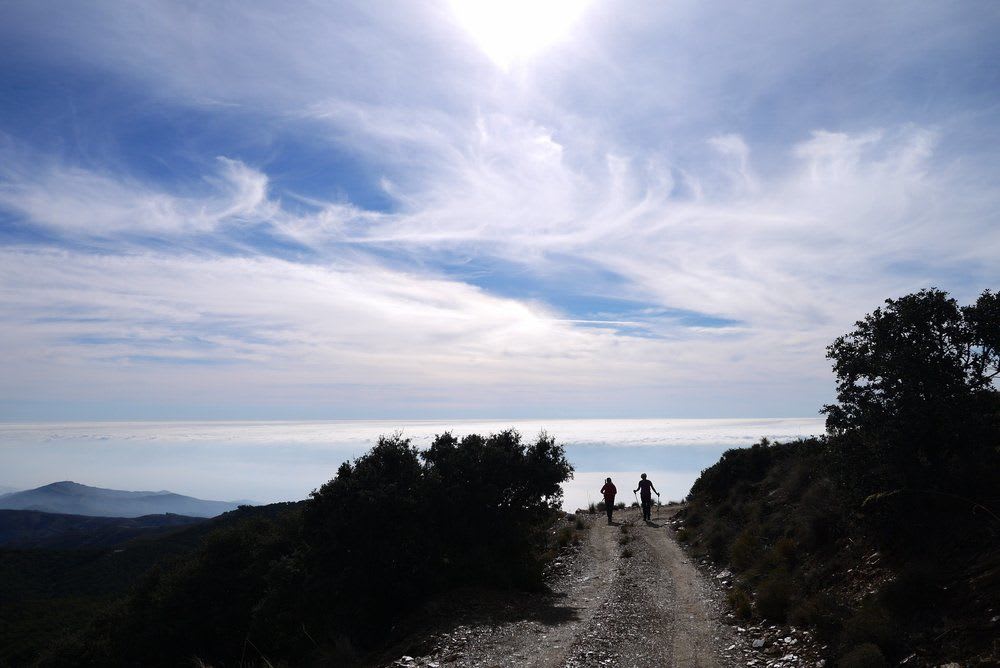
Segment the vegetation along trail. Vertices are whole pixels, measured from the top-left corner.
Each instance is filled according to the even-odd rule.
[[[669,534],[667,521],[678,507],[663,507],[649,525],[642,522],[639,508],[615,512],[615,525],[606,526],[603,516],[584,516],[579,548],[554,561],[549,583],[553,594],[507,604],[507,614],[494,609],[483,615],[468,614],[463,623],[440,631],[417,653],[403,655],[388,663],[393,666],[502,666],[573,667],[594,666],[659,667],[705,667],[746,665],[747,649],[735,630],[721,621],[724,608],[719,590],[702,575]]]

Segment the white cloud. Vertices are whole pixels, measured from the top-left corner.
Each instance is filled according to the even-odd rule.
[[[424,174],[399,213],[374,213],[350,205],[313,202],[316,212],[295,215],[267,197],[267,177],[238,162],[222,161],[216,189],[204,198],[170,199],[155,229],[177,235],[189,220],[219,224],[248,217],[314,249],[322,260],[309,265],[256,254],[244,258],[140,252],[99,257],[64,251],[6,250],[0,282],[11,296],[1,317],[13,363],[7,395],[75,378],[78,388],[103,383],[111,393],[127,394],[152,365],[162,386],[153,394],[180,397],[196,385],[208,396],[233,384],[239,393],[303,399],[318,385],[364,386],[397,405],[416,394],[447,406],[457,393],[473,405],[492,396],[580,397],[599,405],[612,390],[620,404],[668,405],[694,388],[709,394],[760,382],[822,387],[830,375],[821,351],[828,342],[883,298],[923,286],[923,277],[898,276],[888,264],[920,255],[932,243],[936,267],[963,267],[973,251],[948,228],[932,224],[926,212],[950,209],[946,200],[965,197],[952,172],[933,168],[933,134],[915,127],[856,135],[818,132],[789,149],[785,170],[747,185],[731,175],[750,172],[751,148],[733,134],[711,142],[728,158],[738,159],[735,171],[685,175],[702,194],[696,198],[658,162],[608,154],[603,164],[572,162],[573,149],[558,142],[549,128],[509,117],[481,117],[472,145],[439,147],[441,153],[465,149],[461,160]],[[708,327],[655,316],[642,320],[643,329],[659,339],[616,334],[613,322],[596,329],[538,303],[497,297],[438,272],[433,258],[443,249],[461,249],[475,257],[494,257],[544,275],[547,268],[584,260],[625,279],[618,296],[733,320],[737,324]],[[129,229],[130,213],[152,194],[102,178],[92,202],[113,196],[129,205],[103,210],[106,234]],[[424,268],[401,271],[364,252],[343,255],[343,243],[360,248],[395,248]],[[69,178],[55,185],[54,210],[67,209],[58,196]],[[87,201],[70,187],[68,201]],[[983,244],[978,259],[989,260],[989,244]],[[55,219],[45,207],[40,223]]]
[[[207,180],[212,192],[206,196],[180,196],[125,178],[80,168],[51,163],[39,168],[38,156],[20,157],[10,152],[6,166],[0,169],[0,206],[16,212],[32,223],[76,236],[100,237],[132,233],[185,234],[210,231],[224,221],[256,220],[273,215],[276,211],[267,201],[267,177],[238,161],[224,158],[218,158],[219,171]]]
[[[805,13],[788,3],[750,9],[743,5],[670,2],[644,13],[596,4],[578,26],[581,35],[506,73],[491,66],[441,5],[406,4],[388,12],[367,3],[296,6],[255,2],[240,9],[150,3],[123,13],[114,3],[18,23],[35,42],[181,108],[240,110],[247,137],[292,132],[358,162],[393,202],[390,211],[372,211],[334,194],[295,202],[268,167],[222,158],[203,183],[175,190],[111,170],[15,156],[1,167],[0,204],[25,222],[74,241],[100,239],[102,255],[7,245],[3,251],[1,336],[12,363],[3,391],[10,397],[96,387],[120,397],[135,392],[148,368],[156,368],[162,394],[229,392],[301,400],[322,384],[339,401],[363,385],[377,401],[425,401],[441,413],[458,404],[487,405],[499,394],[512,406],[618,403],[648,413],[689,396],[758,395],[745,385],[787,383],[795,395],[831,386],[822,346],[884,298],[936,283],[965,299],[1000,280],[995,215],[1000,195],[991,173],[990,124],[955,129],[982,100],[952,87],[938,98],[907,82],[906,72],[924,71],[937,86],[959,86],[961,63],[976,56],[991,23],[945,5],[833,5]],[[630,298],[657,310],[678,309],[734,321],[719,327],[652,314],[641,321],[648,339],[590,326],[541,302],[498,297],[448,274],[440,257],[449,253],[521,268],[530,277],[572,273],[581,264],[615,277],[614,286],[559,286],[561,291]],[[269,257],[281,251],[226,234],[247,223],[307,247],[306,261]],[[978,163],[954,139],[964,132],[975,139]],[[243,254],[218,257],[206,237]],[[215,365],[165,367],[170,358]],[[155,253],[134,237],[156,238]]]
[[[167,393],[183,391],[193,375],[215,377],[211,387],[246,379],[257,392],[270,383],[296,387],[314,384],[401,385],[439,389],[451,383],[475,384],[568,383],[571,377],[591,384],[599,377],[600,351],[615,345],[608,333],[577,331],[537,309],[515,301],[495,298],[464,284],[394,272],[375,266],[308,266],[271,259],[206,258],[141,255],[95,257],[71,252],[4,251],[1,281],[6,293],[2,315],[6,354],[11,355],[4,390],[7,397],[18,396],[24,387],[61,381],[61,386],[115,385],[116,380],[140,383],[151,361],[156,361],[158,383],[163,383]],[[166,362],[205,362],[214,365],[203,368],[173,365]],[[630,356],[620,366],[638,366],[639,360]]]

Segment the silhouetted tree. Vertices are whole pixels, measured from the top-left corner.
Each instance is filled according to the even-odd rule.
[[[343,463],[336,477],[314,492],[304,511],[309,596],[316,616],[360,639],[368,642],[385,630],[386,624],[432,592],[467,583],[530,586],[541,578],[539,555],[543,530],[561,499],[561,484],[572,472],[561,446],[543,433],[534,443],[523,443],[517,431],[507,430],[486,436],[471,434],[459,440],[448,433],[438,436],[430,448],[420,454],[401,434],[381,438],[373,449],[352,463]]]
[[[911,483],[921,470],[937,479],[975,462],[977,455],[995,455],[995,447],[986,428],[997,397],[993,383],[1000,370],[1000,295],[986,290],[973,305],[962,307],[944,291],[928,289],[887,302],[856,323],[853,331],[836,339],[827,349],[827,357],[833,360],[837,381],[837,404],[824,406],[829,432],[837,437],[847,435],[864,444],[881,460],[867,463],[894,469]]]
[[[430,587],[428,574],[433,572],[433,538],[422,521],[427,515],[424,471],[415,448],[399,434],[381,437],[372,449],[352,463],[346,462],[340,466],[337,476],[312,493],[304,513],[304,533],[309,546],[307,571],[312,575],[307,586],[315,614],[333,626],[354,633],[376,633],[381,631],[384,620],[393,617],[396,611],[409,609]]]
[[[485,437],[474,433],[460,440],[448,433],[437,436],[431,447],[421,454],[426,463],[432,525],[442,527],[444,534],[435,542],[441,552],[441,572],[454,581],[491,582],[529,586],[540,576],[541,568],[537,561],[543,536],[538,531],[552,511],[558,509],[562,496],[561,483],[573,474],[562,447],[543,432],[534,443],[524,443],[516,430],[505,430]]]

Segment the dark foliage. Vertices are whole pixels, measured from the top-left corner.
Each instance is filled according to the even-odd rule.
[[[998,404],[993,381],[1000,372],[1000,295],[985,291],[973,305],[961,307],[943,291],[930,289],[892,300],[857,322],[853,331],[836,339],[826,350],[837,376],[837,404],[824,406],[829,433],[843,437],[841,454],[850,468],[862,463],[873,474],[864,477],[870,491],[883,491],[875,488],[910,486],[968,489],[970,484],[980,488],[989,481],[980,475],[985,458],[996,464],[997,446],[995,424]]]
[[[233,647],[242,648],[252,621],[259,621],[253,613],[275,561],[295,544],[295,530],[300,512],[294,504],[284,504],[292,507],[280,516],[251,515],[208,534],[192,554],[177,557],[172,564],[158,565],[139,579],[128,596],[110,605],[84,632],[64,638],[42,660],[43,665],[175,665],[197,657],[226,655]]]
[[[837,663],[837,668],[884,668],[888,665],[880,649],[874,643],[865,643],[854,648],[844,655]]]
[[[205,518],[170,514],[150,515],[133,518],[96,517],[48,513],[30,510],[0,510],[0,548],[11,549],[31,549],[35,548],[56,549],[102,548],[115,546],[141,536],[146,538],[172,532],[180,528],[206,521]]]
[[[381,438],[372,450],[354,462],[341,465],[335,478],[313,493],[304,515],[304,534],[306,545],[302,567],[307,574],[308,614],[318,616],[324,626],[361,633],[382,629],[385,620],[392,618],[395,610],[407,609],[428,591],[430,585],[425,574],[432,570],[434,539],[423,520],[430,520],[427,481],[418,453],[407,440],[395,436]]]
[[[218,517],[187,527],[179,527],[166,534],[147,534],[110,548],[0,550],[0,666],[28,666],[40,651],[50,649],[58,639],[75,635],[141,579],[143,575],[158,564],[184,559],[196,551],[208,534],[224,528],[236,526],[252,518],[278,518],[293,510],[296,504],[275,504],[261,507],[244,506]]]
[[[993,385],[1000,360],[1000,297],[987,290],[973,306],[961,307],[940,290],[927,290],[892,301],[857,323],[854,331],[836,340],[827,350],[837,376],[838,404],[825,407],[829,436],[786,444],[762,442],[749,448],[726,452],[718,463],[702,472],[692,489],[680,538],[695,550],[729,566],[739,577],[730,599],[737,614],[814,626],[843,666],[879,666],[902,659],[905,647],[926,639],[925,631],[946,613],[956,619],[983,620],[1000,592],[1000,397]],[[974,624],[956,622],[954,628],[934,631],[933,637],[949,637],[953,652],[991,653],[989,631],[977,632]]]
[[[538,585],[541,565],[533,559],[543,538],[538,532],[552,511],[559,508],[562,497],[561,485],[573,472],[561,446],[543,432],[533,444],[525,445],[517,432],[509,430],[487,437],[468,435],[459,442],[449,434],[440,435],[422,456],[426,461],[431,516],[446,533],[436,539],[443,551],[438,561],[447,566],[439,569],[453,581],[482,582],[492,580],[500,584]]]
[[[560,445],[543,433],[534,443],[524,444],[517,432],[507,431],[485,437],[473,434],[460,440],[447,433],[440,436],[421,454],[399,435],[381,438],[373,449],[355,461],[341,465],[336,477],[314,492],[308,501],[275,518],[251,518],[210,535],[195,553],[147,575],[130,595],[99,617],[86,632],[66,639],[44,659],[43,665],[179,665],[198,659],[213,665],[266,665],[310,663],[347,664],[378,643],[394,622],[432,594],[467,584],[535,587],[541,580],[544,531],[561,499],[561,484],[572,472]]]

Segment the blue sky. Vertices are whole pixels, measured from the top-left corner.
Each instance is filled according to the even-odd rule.
[[[834,389],[823,346],[886,298],[935,285],[966,301],[1000,284],[997,164],[1000,157],[1000,6],[992,2],[758,3],[514,1],[477,3],[444,0],[438,3],[8,2],[0,6],[0,319],[0,420],[117,419],[463,417],[732,417],[813,415]]]

